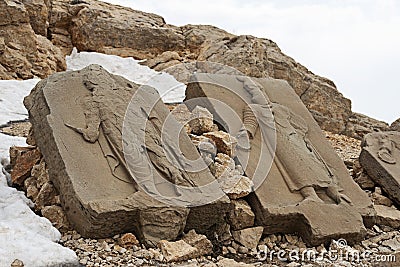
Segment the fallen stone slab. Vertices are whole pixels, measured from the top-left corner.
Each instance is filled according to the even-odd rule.
[[[205,233],[218,221],[223,217],[228,208],[229,200],[219,187],[206,191],[199,185],[218,184],[208,168],[190,172],[183,169],[180,165],[185,156],[191,160],[201,159],[197,150],[184,131],[178,132],[179,136],[171,139],[170,135],[182,126],[172,117],[155,89],[148,86],[139,92],[139,86],[123,78],[109,73],[97,65],[91,65],[81,70],[54,74],[38,83],[29,96],[25,98],[24,103],[29,112],[29,117],[32,124],[34,137],[48,167],[49,178],[60,194],[61,203],[72,226],[84,237],[100,238],[128,232],[134,233],[140,240],[150,245],[154,245],[160,240],[175,240],[187,226],[201,233]],[[167,118],[175,127],[166,127],[165,132],[166,140],[162,139],[161,130]],[[170,139],[179,140],[179,150],[174,149],[176,144]],[[143,135],[143,139],[138,139],[138,135]]]
[[[213,115],[214,121],[237,140],[235,155],[235,161],[241,164],[246,176],[252,179],[254,192],[247,197],[250,205],[255,214],[255,225],[264,226],[264,234],[281,233],[299,233],[303,240],[310,245],[318,245],[334,238],[345,238],[350,242],[362,239],[366,232],[365,226],[369,227],[374,224],[374,211],[370,200],[349,175],[345,165],[328,143],[317,123],[291,87],[285,81],[272,79],[260,79],[241,76],[197,73],[193,75],[187,89],[185,103],[191,111],[197,106],[207,108]]]
[[[387,132],[379,132],[366,135],[362,143],[362,151],[359,160],[361,165],[371,179],[382,187],[392,201],[399,205],[400,203],[400,132],[394,131]]]
[[[382,205],[374,205],[374,208],[376,212],[376,223],[379,225],[384,225],[389,226],[395,229],[399,229],[400,227],[400,211],[398,210],[394,207],[389,207]]]

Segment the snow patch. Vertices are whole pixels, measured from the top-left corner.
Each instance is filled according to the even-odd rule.
[[[0,246],[0,266],[10,266],[15,259],[23,260],[25,266],[41,267],[50,266],[55,266],[65,264],[78,264],[78,259],[75,252],[56,243],[61,237],[59,231],[45,218],[39,217],[30,209],[31,201],[27,199],[23,192],[7,186],[4,169],[0,173],[0,242],[3,246]],[[3,140],[4,136],[0,136],[0,140]]]
[[[146,66],[140,65],[140,61],[134,59],[130,57],[124,58],[113,55],[109,55],[93,52],[77,52],[76,48],[74,48],[70,56],[66,56],[67,70],[79,70],[91,64],[99,64],[109,72],[123,77],[133,82],[141,85],[145,84],[155,88],[159,93],[165,103],[171,103],[182,102],[185,96],[186,86],[182,83],[178,82],[173,76],[167,73],[155,71]]]
[[[25,96],[27,96],[39,80],[40,79],[31,79],[22,81],[18,80],[0,80],[0,125],[3,125],[7,123],[12,120],[23,120],[28,117],[28,113],[23,104],[23,100]]]

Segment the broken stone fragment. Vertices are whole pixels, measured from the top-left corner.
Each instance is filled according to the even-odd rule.
[[[198,252],[198,249],[186,243],[185,241],[181,240],[173,242],[171,242],[164,240],[159,241],[159,246],[164,257],[167,262],[173,262],[189,260],[190,259],[195,258]]]
[[[205,108],[200,106],[196,106],[192,111],[191,121],[190,119],[189,124],[191,129],[194,134],[200,135],[204,133],[210,132],[214,130],[213,115]]]
[[[231,229],[230,225],[228,223],[224,222],[220,224],[219,224],[216,229],[215,232],[216,239],[220,242],[225,245],[229,245],[231,243],[232,237],[230,229]]]
[[[375,206],[376,205],[382,205],[390,207],[392,205],[392,201],[388,198],[376,192],[373,192],[371,195],[372,200]]]
[[[232,232],[232,235],[235,241],[239,243],[245,247],[251,250],[257,248],[257,246],[261,238],[263,231],[263,227],[259,226],[259,227],[248,228]]]
[[[222,258],[216,263],[217,267],[251,267],[254,265],[245,263],[241,262],[238,262],[233,259],[226,258]]]
[[[363,189],[371,189],[375,187],[375,182],[364,172],[362,172],[359,176],[354,179],[355,182]]]
[[[128,249],[133,247],[139,245],[139,242],[134,234],[130,233],[124,233],[119,240],[119,244],[123,247],[128,248]]]
[[[55,188],[51,182],[46,182],[42,187],[39,192],[36,199],[34,200],[35,204],[35,208],[40,211],[44,206],[48,206],[57,204],[57,193]]]
[[[244,197],[251,193],[253,189],[253,182],[247,177],[237,174],[233,174],[235,175],[224,175],[218,178],[217,180],[222,190],[227,194],[230,199],[236,199]]]
[[[215,169],[214,176],[217,178],[219,178],[224,175],[231,175],[231,173],[235,168],[235,163],[233,159],[227,155],[222,153],[218,153],[215,159]]]
[[[49,182],[48,170],[47,172],[45,161],[42,159],[39,164],[38,164],[34,166],[33,167],[31,171],[31,176],[35,177],[36,179],[37,184],[39,188],[43,186],[46,182]]]
[[[50,221],[57,229],[62,231],[66,231],[70,229],[70,225],[66,216],[63,210],[60,206],[54,205],[50,205],[52,206],[46,206],[41,209],[41,211],[42,215]]]
[[[244,200],[242,199],[238,199],[236,200],[232,200],[231,210],[228,214],[228,220],[233,230],[240,230],[245,228],[252,227],[254,224],[255,215],[251,209],[250,205]]]
[[[393,207],[389,207],[382,205],[374,205],[374,208],[376,212],[376,223],[379,225],[385,225],[391,227],[395,229],[399,229],[400,227],[400,211]]]
[[[190,112],[185,104],[178,104],[171,112],[171,113],[175,118],[176,120],[182,124],[185,129],[186,133],[190,134],[191,133],[191,129],[189,123],[190,120],[192,116],[192,113]]]
[[[15,147],[10,149],[10,155],[12,155],[11,160],[12,158],[11,164],[13,168],[11,172],[11,180],[14,185],[23,186],[24,180],[30,176],[32,167],[39,161],[41,157],[41,153],[38,149],[26,148],[17,148]]]
[[[196,257],[211,254],[212,252],[213,246],[210,240],[209,241],[205,235],[201,235],[196,233],[195,230],[191,230],[181,239],[184,241],[188,244],[194,247],[198,250]]]
[[[11,267],[24,267],[24,263],[20,260],[19,259],[15,259],[11,264]]]
[[[202,134],[214,141],[215,145],[216,143],[217,150],[219,153],[223,153],[231,157],[235,156],[235,150],[237,142],[236,138],[232,136],[228,133],[221,131],[217,131],[213,132],[210,132]]]
[[[27,197],[33,200],[34,199],[36,198],[39,192],[37,184],[36,179],[35,177],[28,177],[24,182],[24,187],[26,191]]]

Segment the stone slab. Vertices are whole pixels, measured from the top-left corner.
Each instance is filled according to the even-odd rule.
[[[328,143],[318,125],[294,91],[285,81],[272,79],[259,79],[240,76],[203,74],[199,73],[193,76],[186,92],[185,102],[191,111],[197,105],[208,108],[219,125],[229,131],[232,136],[240,136],[244,126],[253,138],[248,140],[250,146],[246,148],[246,142],[238,141],[238,147],[245,147],[237,152],[237,158],[245,167],[245,173],[253,180],[256,191],[249,196],[249,202],[256,215],[256,224],[264,226],[264,234],[298,232],[309,245],[317,245],[335,238],[347,238],[349,242],[359,240],[366,234],[365,226],[372,226],[374,222],[374,210],[368,197],[350,177],[344,164]],[[306,185],[311,186],[318,196],[309,202],[300,191]],[[264,114],[256,125],[246,121],[249,105],[254,114]],[[260,89],[267,101],[265,104],[252,93]],[[302,136],[304,141],[291,141],[292,136]],[[243,151],[250,149],[246,157],[242,157]],[[292,133],[285,135],[287,129],[292,129]],[[271,149],[276,149],[276,153],[271,153]],[[266,137],[264,142],[260,136]],[[332,188],[328,193],[327,187]]]
[[[381,186],[384,191],[388,194],[389,198],[397,204],[400,205],[400,132],[394,131],[387,132],[382,132],[372,133],[365,136],[362,143],[362,150],[359,161],[361,165],[365,170],[371,179]]]
[[[139,86],[119,76],[110,74],[98,65],[91,65],[81,70],[55,74],[39,82],[24,102],[29,112],[30,120],[33,126],[33,134],[49,168],[49,177],[59,191],[62,204],[70,222],[85,237],[101,238],[124,232],[133,232],[139,239],[153,245],[161,239],[172,240],[182,233],[187,223],[199,233],[204,233],[217,221],[221,219],[228,207],[229,200],[226,196],[207,205],[191,208],[166,204],[150,196],[132,180],[132,170],[128,170],[122,154],[122,129],[126,110],[133,94],[138,90]],[[196,173],[184,173],[195,186],[209,183],[215,180],[210,171],[207,169]],[[201,157],[184,131],[181,131],[180,138],[181,152],[194,157]],[[162,122],[170,113],[162,102],[158,101],[153,108],[153,117]],[[148,108],[148,102],[154,101],[145,97],[159,97],[156,90],[149,87],[142,96],[142,100],[136,103],[138,108]],[[159,163],[157,158],[150,164],[154,180],[156,176],[162,185],[167,183],[163,173],[155,167],[153,163]],[[150,144],[146,134],[146,142],[137,144],[143,151],[149,151]],[[175,170],[171,163],[164,163],[160,168]],[[154,140],[160,137],[154,131],[150,131]],[[132,125],[135,130],[142,129],[143,125]],[[179,175],[184,176],[183,171],[176,171]],[[147,123],[143,131],[149,129]]]

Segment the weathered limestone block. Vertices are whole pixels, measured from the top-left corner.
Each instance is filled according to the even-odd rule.
[[[360,163],[371,179],[381,186],[382,188],[395,203],[400,204],[400,133],[396,131],[390,131],[388,132],[382,132],[372,133],[365,136],[362,145],[362,151],[360,155]]]
[[[233,200],[232,203],[232,207],[228,215],[228,219],[231,226],[233,230],[238,230],[246,228],[251,227],[254,225],[255,216],[250,206],[245,200],[241,199],[237,200]]]
[[[360,240],[366,233],[365,226],[372,226],[374,222],[374,212],[371,201],[352,179],[343,163],[328,143],[318,125],[294,91],[285,81],[272,79],[260,79],[229,75],[215,75],[198,73],[193,76],[186,92],[186,102],[190,110],[198,104],[208,109],[223,128],[228,130],[229,134],[237,138],[236,153],[236,161],[240,162],[246,174],[254,183],[254,192],[249,195],[248,200],[256,218],[256,225],[264,226],[264,234],[298,232],[303,240],[310,245],[317,245],[334,238],[345,238],[350,241]],[[215,99],[224,103],[224,105],[215,105],[207,99]]]
[[[251,250],[256,248],[261,238],[263,231],[263,227],[255,227],[251,228],[248,228],[232,232],[232,235],[235,241],[236,241],[247,248]]]
[[[94,237],[104,237],[125,232],[132,232],[141,240],[153,246],[161,239],[172,240],[182,233],[185,227],[204,233],[223,217],[228,207],[229,199],[224,196],[206,205],[198,206],[189,202],[185,205],[171,204],[179,200],[179,194],[188,195],[175,185],[195,190],[192,196],[202,195],[203,191],[199,186],[216,181],[208,168],[194,172],[187,172],[169,161],[176,158],[167,158],[166,150],[161,149],[161,134],[157,129],[168,118],[177,125],[155,89],[149,87],[138,93],[139,86],[121,77],[110,74],[98,65],[91,65],[80,71],[57,73],[40,82],[25,99],[24,103],[28,110],[35,139],[45,159],[50,180],[58,190],[62,205],[70,222],[83,236]],[[193,160],[201,157],[185,132],[181,131],[178,138],[181,152],[174,150],[178,155],[187,155]],[[136,184],[135,178],[148,171],[147,184],[168,195],[163,197],[171,202],[166,203],[149,195],[152,191]],[[134,93],[137,93],[133,106],[134,110],[125,117],[128,105]],[[133,170],[129,164],[146,159],[145,164]],[[123,140],[123,123],[131,130],[126,137],[131,138]],[[133,134],[142,132],[145,138],[141,142]],[[163,143],[165,147],[174,147],[169,138]],[[166,137],[177,129],[166,130]],[[124,154],[126,148],[123,144],[129,144],[130,150]],[[145,120],[144,125],[134,123]],[[154,107],[147,106],[154,102]]]

